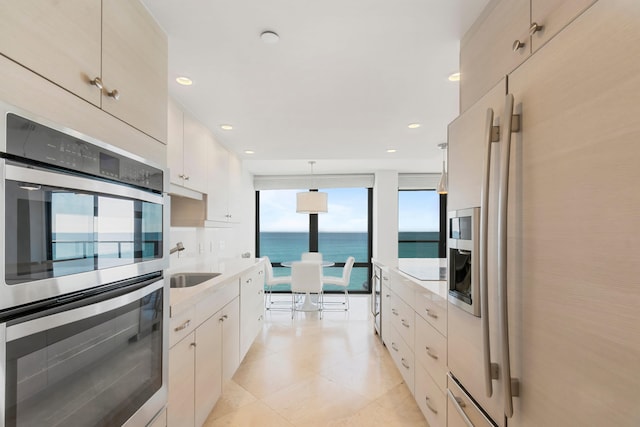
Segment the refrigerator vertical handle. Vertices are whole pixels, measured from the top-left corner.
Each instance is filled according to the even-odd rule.
[[[486,117],[485,128],[485,152],[482,190],[481,199],[479,244],[480,295],[483,354],[483,365],[486,396],[491,397],[493,393],[492,380],[498,377],[492,373],[498,373],[495,368],[492,371],[490,341],[488,299],[488,230],[489,200],[491,165],[492,143],[499,141],[499,128],[493,126],[494,112],[492,108],[488,108]]]
[[[504,392],[504,413],[509,419],[513,414],[513,396],[517,394],[517,382],[512,383],[510,367],[507,286],[507,224],[509,175],[511,140],[512,131],[516,131],[519,126],[513,118],[514,98],[512,94],[507,94],[505,102],[504,114],[501,121],[504,131],[501,150],[500,169],[500,176],[498,196],[498,288],[499,318],[502,353],[502,377]]]

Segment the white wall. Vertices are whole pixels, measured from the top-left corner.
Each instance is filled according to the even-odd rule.
[[[388,266],[396,267],[398,262],[398,171],[379,171],[375,173],[375,180],[373,192],[373,244],[372,255],[375,259]]]

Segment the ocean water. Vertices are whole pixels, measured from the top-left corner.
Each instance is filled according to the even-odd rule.
[[[344,263],[349,256],[353,256],[357,262],[368,263],[371,257],[368,251],[368,238],[367,233],[333,233],[321,232],[318,236],[319,252],[323,253],[323,260]],[[302,252],[308,251],[309,232],[260,232],[259,256],[268,256],[273,263],[298,260]],[[400,232],[399,256],[409,258],[438,257],[438,232]],[[349,292],[369,292],[370,273],[368,267],[354,267],[351,274]],[[338,276],[342,275],[342,267],[329,267],[324,269],[324,274]],[[274,267],[275,276],[286,276],[291,274],[288,267]],[[408,242],[403,244],[402,240],[436,240],[436,242],[418,243]],[[282,285],[280,290],[286,290],[289,286]],[[326,290],[331,290],[328,286]]]

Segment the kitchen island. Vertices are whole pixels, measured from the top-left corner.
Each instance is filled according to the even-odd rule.
[[[388,267],[375,260],[374,264],[382,267],[381,309],[382,339],[426,419],[431,427],[446,426],[447,324],[447,302],[446,259],[400,259],[397,267]]]

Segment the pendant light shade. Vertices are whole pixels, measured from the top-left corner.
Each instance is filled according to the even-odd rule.
[[[328,212],[328,194],[324,192],[312,191],[307,192],[299,192],[296,196],[296,212],[299,213],[309,214],[326,213]]]
[[[299,213],[307,214],[328,213],[328,194],[325,192],[320,192],[316,190],[306,192],[299,192],[296,196],[296,212]],[[313,177],[313,166],[316,161],[309,161],[311,169],[311,174]]]
[[[445,157],[444,150],[446,150],[448,143],[442,143],[437,146],[443,150],[443,154],[442,173],[439,181],[437,186],[437,190],[438,194],[448,194],[448,178],[447,173],[445,167]]]

